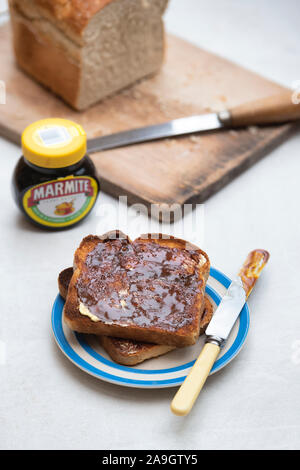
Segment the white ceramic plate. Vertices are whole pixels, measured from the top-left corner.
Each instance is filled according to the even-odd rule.
[[[77,366],[88,373],[102,380],[120,385],[141,388],[159,388],[177,386],[183,382],[203,347],[205,336],[200,337],[198,342],[193,346],[175,350],[160,357],[148,360],[139,365],[133,367],[123,366],[113,362],[100,345],[95,336],[75,333],[68,328],[62,320],[64,301],[59,294],[54,303],[52,311],[52,327],[57,344],[66,356]],[[216,372],[228,364],[239,352],[245,341],[249,326],[249,311],[246,303],[231,332],[227,342],[214,365],[211,374]],[[229,278],[214,268],[211,268],[206,291],[215,309],[231,282]]]

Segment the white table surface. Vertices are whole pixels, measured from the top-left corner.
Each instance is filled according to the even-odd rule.
[[[300,134],[294,136],[205,203],[205,238],[196,240],[208,252],[214,266],[233,276],[249,250],[262,246],[270,251],[271,259],[249,302],[251,310],[251,328],[246,345],[240,354],[228,367],[209,379],[192,413],[186,419],[173,416],[168,408],[175,389],[151,390],[128,389],[108,384],[87,375],[69,362],[58,349],[53,339],[50,324],[50,310],[57,291],[56,279],[58,271],[72,263],[73,251],[84,235],[116,228],[114,217],[108,214],[102,217],[96,212],[83,224],[65,233],[44,233],[29,226],[14,205],[10,192],[11,173],[20,153],[20,148],[0,139],[1,172],[0,176],[1,216],[0,240],[1,268],[0,372],[1,376],[0,425],[0,447],[6,449],[177,449],[264,449],[271,448],[286,449],[299,448],[300,424],[300,377],[299,204]],[[203,47],[227,57],[287,86],[299,79],[299,2],[295,0],[251,1],[223,0],[172,0],[166,19],[167,29]],[[116,201],[101,193],[98,204],[98,212],[108,203],[117,206]],[[133,227],[121,226],[134,237]],[[149,228],[145,219],[142,232]]]

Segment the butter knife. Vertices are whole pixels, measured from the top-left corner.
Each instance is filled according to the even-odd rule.
[[[206,343],[190,372],[176,394],[171,404],[171,409],[173,413],[180,416],[187,415],[190,411],[204,384],[219,353],[221,348],[225,343],[235,322],[239,315],[256,282],[269,258],[269,253],[265,250],[258,249],[250,252],[237,277],[233,280],[212,318],[206,330]]]
[[[234,128],[253,125],[261,125],[279,123],[300,119],[300,105],[294,103],[298,103],[299,99],[293,99],[294,92],[291,90],[280,94],[241,105],[229,110],[225,110],[218,113],[201,114],[177,119],[160,124],[143,127],[94,138],[88,140],[87,147],[88,153],[93,153],[110,149],[166,138],[229,128]]]

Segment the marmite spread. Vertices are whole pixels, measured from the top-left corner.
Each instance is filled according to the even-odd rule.
[[[131,243],[126,239],[116,239],[97,244],[95,248],[86,256],[85,267],[77,281],[76,287],[81,304],[80,312],[84,315],[88,315],[93,321],[114,322],[125,325],[133,323],[142,327],[154,326],[174,331],[179,328],[188,326],[193,322],[195,306],[199,293],[204,287],[204,282],[197,269],[200,255],[197,251],[171,248],[152,242],[144,243],[136,241]]]
[[[63,119],[45,119],[32,124],[25,129],[22,135],[22,145],[23,155],[18,162],[13,175],[13,191],[16,203],[27,218],[33,223],[42,227],[54,230],[70,227],[81,221],[89,214],[95,203],[99,190],[99,183],[94,165],[90,158],[86,154],[86,135],[81,126],[71,121]]]

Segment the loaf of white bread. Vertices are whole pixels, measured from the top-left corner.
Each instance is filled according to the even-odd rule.
[[[75,109],[83,110],[104,98],[132,84],[142,78],[157,72],[162,64],[164,52],[164,32],[162,16],[169,0],[9,0],[15,54],[18,65],[26,72],[61,97]]]

